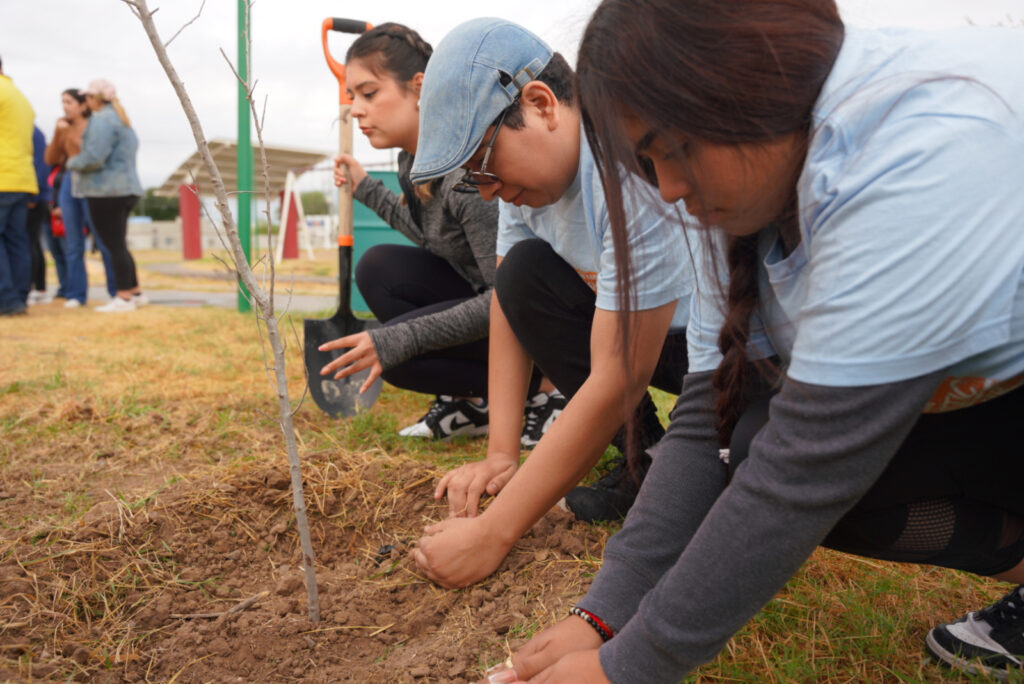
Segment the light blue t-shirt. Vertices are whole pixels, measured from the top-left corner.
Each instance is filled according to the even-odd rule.
[[[801,244],[785,257],[778,237],[770,228],[760,234],[760,308],[752,322],[751,355],[779,354],[790,378],[827,386],[861,386],[901,381],[948,367],[950,374],[925,410],[933,413],[977,404],[1024,384],[1024,77],[1024,38],[1013,30],[971,28],[937,32],[848,29],[844,44],[814,109],[814,125],[798,189]],[[723,319],[719,292],[706,256],[698,260],[699,282],[688,329],[690,371],[710,370],[718,366],[717,336]]]
[[[516,243],[526,239],[539,238],[549,243],[557,254],[575,269],[596,294],[596,308],[609,311],[619,311],[617,273],[610,222],[603,189],[589,145],[582,144],[578,172],[572,184],[557,202],[541,208],[519,207],[500,201],[496,253],[503,258]],[[697,249],[699,237],[686,234],[679,221],[682,205],[667,205],[660,200],[655,190],[630,177],[622,190],[630,240],[632,279],[636,295],[635,310],[650,310],[678,299],[671,325],[673,332],[686,328],[689,312],[689,301],[694,285],[694,274],[690,254],[690,245]]]

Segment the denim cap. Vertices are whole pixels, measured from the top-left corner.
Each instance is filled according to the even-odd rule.
[[[481,18],[463,23],[448,33],[436,47],[427,65],[420,94],[420,127],[416,153],[410,176],[413,183],[421,183],[446,175],[466,163],[478,149],[488,128],[503,110],[512,103],[526,84],[536,79],[552,57],[552,49],[539,38],[519,25],[501,19]]]

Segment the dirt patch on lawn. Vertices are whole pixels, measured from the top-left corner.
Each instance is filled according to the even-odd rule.
[[[406,554],[424,525],[443,517],[445,510],[430,498],[437,472],[419,463],[379,455],[344,461],[313,453],[304,469],[311,511],[323,619],[310,624],[287,473],[282,467],[254,466],[246,472],[186,482],[135,507],[114,500],[96,505],[75,525],[5,544],[0,565],[0,644],[4,658],[0,678],[146,683],[151,681],[464,682],[475,680],[486,666],[501,659],[537,629],[558,620],[588,585],[605,539],[603,530],[575,523],[567,513],[552,510],[515,548],[494,576],[463,591],[444,591],[417,575]],[[248,598],[256,598],[246,610],[227,612]]]

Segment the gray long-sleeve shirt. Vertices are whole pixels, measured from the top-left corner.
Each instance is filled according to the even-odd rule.
[[[418,222],[414,219],[409,207],[378,179],[367,176],[354,191],[354,197],[366,205],[391,226],[417,245],[446,260],[459,275],[477,292],[477,296],[446,310],[393,325],[374,329],[369,333],[382,367],[386,370],[420,354],[481,339],[488,334],[490,297],[493,286],[496,260],[495,251],[498,215],[497,202],[487,203],[478,194],[456,193],[452,189],[462,176],[462,171],[458,170],[443,178],[432,199],[423,202]],[[399,175],[407,178],[414,157],[403,151],[398,157]]]
[[[666,436],[655,448],[653,463],[639,495],[621,531],[607,542],[602,568],[580,606],[603,618],[618,634],[599,649],[604,672],[614,684],[677,682],[689,671],[714,657],[728,639],[778,592],[845,513],[869,490],[896,452],[946,373],[939,371],[916,379],[878,386],[845,388],[811,385],[787,378],[770,405],[770,420],[754,439],[747,459],[737,467],[728,488],[724,464],[718,459],[711,371],[687,375]]]

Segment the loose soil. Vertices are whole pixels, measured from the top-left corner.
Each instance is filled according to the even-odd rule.
[[[183,681],[410,682],[468,682],[520,644],[523,636],[561,616],[584,589],[605,537],[599,530],[574,523],[568,514],[556,509],[535,526],[489,580],[461,592],[445,591],[419,577],[405,554],[424,526],[444,513],[431,499],[435,473],[419,464],[380,457],[367,461],[339,461],[317,453],[304,465],[312,510],[322,620],[310,624],[286,470],[263,466],[223,481],[196,481],[135,507],[113,500],[94,506],[75,527],[50,534],[43,545],[22,540],[5,549],[0,575],[5,584],[3,646],[8,655],[32,655],[27,669],[0,671],[0,678],[30,677],[115,682]],[[264,594],[246,610],[225,613],[242,600]]]

